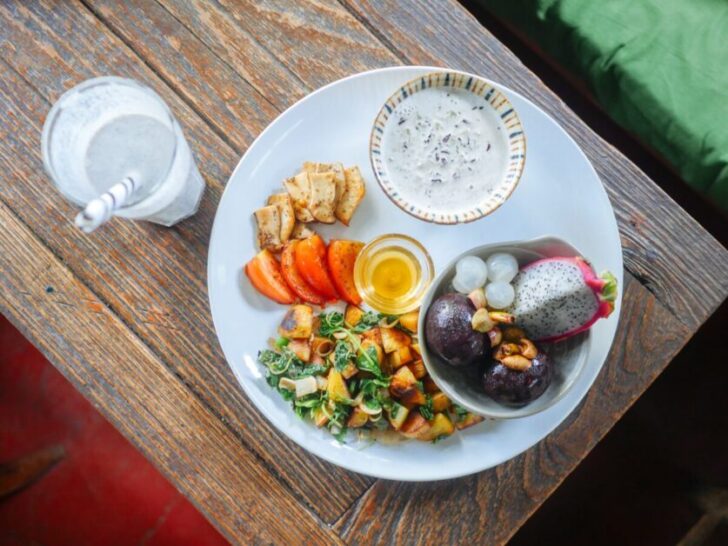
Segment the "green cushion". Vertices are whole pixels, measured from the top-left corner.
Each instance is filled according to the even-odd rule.
[[[477,0],[484,6],[539,46],[557,62],[585,81],[602,107],[621,125],[635,134],[664,157],[688,183],[728,210],[728,0]]]

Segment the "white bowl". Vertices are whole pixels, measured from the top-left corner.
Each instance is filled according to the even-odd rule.
[[[398,88],[385,102],[374,121],[370,135],[369,154],[373,169],[379,185],[390,200],[407,213],[421,220],[441,224],[455,224],[471,222],[492,213],[510,197],[520,180],[525,166],[526,148],[526,135],[517,111],[507,97],[492,83],[467,73],[450,70],[429,73],[413,79]],[[393,115],[399,105],[418,93],[429,89],[458,90],[472,94],[489,114],[488,123],[505,135],[506,146],[502,151],[505,168],[498,182],[492,190],[484,193],[473,202],[462,208],[440,212],[420,208],[417,203],[410,202],[389,174],[384,156],[385,151],[382,145],[387,126],[399,119]]]
[[[482,384],[482,367],[473,365],[466,368],[453,367],[428,349],[425,333],[425,323],[427,312],[433,300],[443,294],[454,291],[451,286],[456,264],[462,257],[472,255],[484,259],[496,252],[506,252],[512,254],[522,266],[541,258],[559,256],[581,256],[580,252],[571,245],[555,237],[544,237],[525,242],[513,242],[490,244],[476,247],[461,254],[453,259],[436,278],[422,301],[419,324],[421,356],[428,371],[438,386],[451,400],[472,412],[485,417],[500,419],[509,419],[523,417],[543,411],[557,402],[571,389],[585,365],[590,346],[590,331],[585,332],[556,343],[538,343],[539,347],[553,360],[554,374],[551,384],[541,396],[525,406],[517,407],[502,405],[485,394]]]

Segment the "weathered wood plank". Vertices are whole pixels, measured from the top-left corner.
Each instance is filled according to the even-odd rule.
[[[402,58],[413,64],[447,66],[480,74],[493,79],[525,95],[556,119],[580,146],[592,162],[608,192],[618,218],[626,267],[676,315],[687,325],[697,329],[728,295],[728,252],[691,217],[623,155],[599,137],[510,52],[461,6],[451,0],[435,0],[425,3],[408,0],[341,0],[371,31]]]
[[[110,0],[85,0],[90,8],[170,85],[189,104],[239,153],[243,152],[252,141],[278,113],[279,109],[234,70],[226,64],[158,3],[141,0],[133,0],[121,3]]]
[[[291,487],[328,522],[336,518],[372,481],[336,468],[303,451],[272,429],[241,391],[225,361],[214,334],[206,295],[205,278],[206,245],[223,178],[232,170],[238,156],[204,124],[190,108],[82,6],[4,3],[0,8],[0,47],[4,60],[23,75],[32,88],[0,62],[0,136],[0,163],[9,182],[0,186],[0,196],[66,264],[114,310],[227,425],[269,465],[275,477]],[[143,223],[116,221],[89,237],[81,235],[71,223],[75,211],[52,190],[41,168],[38,141],[41,125],[50,105],[64,89],[85,78],[106,73],[115,73],[144,81],[161,93],[184,124],[187,135],[198,154],[200,170],[208,175],[208,189],[201,209],[195,217],[170,230]],[[321,497],[319,475],[332,476],[328,494]]]
[[[235,0],[176,2],[172,0],[160,0],[171,13],[190,28],[213,50],[235,68],[243,67],[245,57],[241,58],[239,49],[231,46],[249,38],[256,40],[283,66],[307,86],[298,92],[311,90],[348,75],[376,67],[398,64],[396,57],[334,0],[292,2],[285,0]],[[274,82],[266,79],[260,88],[264,94],[275,93]]]
[[[264,47],[249,33],[242,31],[237,25],[233,17],[215,3],[202,0],[190,0],[186,2],[177,2],[165,0],[156,0],[167,10],[193,32],[195,36],[220,58],[265,96],[272,103],[282,110],[309,91],[295,75],[276,59],[275,52]]]
[[[628,274],[620,327],[607,363],[581,405],[547,438],[520,456],[491,470],[463,479],[424,484],[378,481],[335,526],[347,543],[358,544],[504,544],[530,515],[577,465],[657,376],[691,335],[691,331],[658,302],[650,292]],[[457,513],[457,522],[447,516]]]
[[[248,107],[216,92],[217,85],[199,85],[193,92],[184,90],[192,78],[231,77],[231,69],[278,107],[287,106],[307,90],[359,70],[394,64],[403,59],[425,64],[448,64],[488,75],[533,97],[534,93],[570,131],[590,133],[578,120],[481,27],[466,20],[467,40],[444,35],[461,8],[453,4],[438,4],[437,22],[420,20],[420,12],[432,15],[432,5],[401,6],[394,3],[376,3],[386,15],[369,14],[370,5],[353,4],[354,18],[335,3],[234,2],[181,4],[160,0],[174,17],[189,27],[189,33],[156,8],[133,11],[129,21],[95,0],[91,7],[167,81],[169,87],[87,13],[77,14],[78,6],[32,3],[23,8],[11,5],[1,7],[0,52],[48,100],[54,100],[62,90],[90,75],[115,72],[151,82],[173,106],[197,152],[211,188],[199,215],[174,230],[116,223],[90,243],[72,232],[70,208],[38,191],[10,189],[0,194],[50,247],[121,316],[222,419],[271,466],[275,473],[329,522],[371,482],[330,467],[278,437],[258,416],[241,393],[224,363],[211,328],[204,287],[204,260],[206,241],[220,190],[238,155],[206,126],[211,122],[219,135],[224,127],[232,127],[227,140],[234,148],[245,144],[265,114],[240,119],[244,129],[230,123]],[[679,312],[686,305],[684,288],[665,272],[664,256],[671,244],[685,244],[683,239],[641,217],[633,218],[630,211],[642,209],[642,214],[663,214],[702,246],[706,244],[694,223],[673,219],[675,204],[657,194],[658,203],[638,208],[639,199],[656,199],[651,183],[598,139],[587,147],[594,163],[616,164],[600,174],[607,185],[619,184],[620,190],[609,189],[619,211],[628,266],[641,275],[652,259],[658,272],[643,277],[647,285]],[[37,158],[24,158],[19,168],[17,158],[38,146],[28,138],[42,121],[43,107],[25,105],[7,117],[26,116],[0,136],[12,141],[0,143],[0,165],[13,167],[15,179],[43,189]],[[394,494],[380,483],[339,526],[351,539],[360,539],[365,511],[383,494],[390,503]],[[721,288],[712,285],[706,303],[685,321],[693,328],[704,317]],[[320,480],[309,479],[322,471],[332,475],[326,495],[320,496]],[[4,90],[14,106],[28,90],[20,86],[20,90]],[[182,58],[170,60],[177,40],[185,40]],[[160,29],[174,38],[144,39],[146,33]],[[425,514],[409,504],[403,508],[431,521],[438,510]],[[512,532],[533,504],[511,518]],[[101,250],[116,245],[118,255],[103,257]],[[395,46],[396,55],[378,42],[374,35]],[[200,49],[205,45],[221,58],[221,63]],[[569,470],[556,470],[553,488]],[[612,417],[601,415],[601,426],[611,426]],[[406,516],[400,528],[416,528]],[[187,105],[174,96],[174,89],[184,96]],[[472,494],[471,490],[457,489],[452,494]],[[18,22],[11,17],[17,12],[26,18]],[[186,72],[166,69],[166,62]],[[723,261],[720,254],[708,269]],[[189,271],[175,271],[182,262]],[[517,472],[506,465],[501,473]],[[650,238],[662,236],[657,246]],[[401,15],[402,8],[415,12]]]
[[[187,495],[230,540],[237,544],[265,543],[288,544],[339,544],[335,535],[304,508],[284,486],[271,479],[269,471],[256,456],[240,445],[237,439],[137,337],[87,287],[82,284],[6,206],[0,203],[0,308],[66,377]]]

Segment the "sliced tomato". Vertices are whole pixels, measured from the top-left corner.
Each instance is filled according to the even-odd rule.
[[[293,291],[288,286],[281,272],[280,264],[269,250],[264,249],[246,264],[244,270],[251,283],[258,292],[275,301],[282,304],[290,304],[295,302],[297,298]]]
[[[338,292],[342,298],[349,303],[356,305],[361,304],[362,300],[356,288],[354,281],[354,265],[358,255],[365,244],[357,241],[343,240],[334,240],[329,243],[327,254],[327,261],[332,280]]]
[[[338,299],[338,294],[329,274],[326,263],[326,246],[320,236],[315,234],[298,242],[295,247],[295,262],[296,268],[302,276],[311,287],[328,301],[334,301]]]
[[[310,303],[318,305],[323,305],[326,300],[312,288],[299,272],[295,264],[295,248],[299,241],[293,240],[285,245],[281,255],[281,273],[286,282],[295,293],[303,300]]]

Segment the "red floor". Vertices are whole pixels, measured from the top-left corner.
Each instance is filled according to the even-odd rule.
[[[181,496],[143,456],[116,431],[32,345],[0,315],[0,464],[59,443],[66,451],[65,457],[38,481],[0,502],[0,546],[22,545],[69,546],[101,545],[106,546],[223,545],[228,544],[193,506]]]

